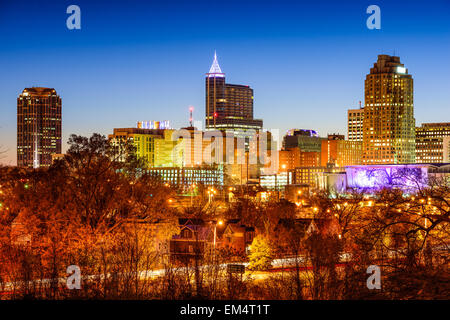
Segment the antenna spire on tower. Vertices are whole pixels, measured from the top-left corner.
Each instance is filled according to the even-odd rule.
[[[213,62],[209,71],[210,76],[211,75],[215,75],[223,77],[223,74],[219,65],[216,52],[215,50]]]
[[[193,114],[194,108],[195,107],[191,106],[189,108],[190,115],[189,119],[190,125],[190,127],[193,127]]]

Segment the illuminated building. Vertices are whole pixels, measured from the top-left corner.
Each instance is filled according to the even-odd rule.
[[[326,185],[323,187],[332,190],[339,190],[339,193],[345,193],[351,191],[362,192],[366,194],[372,194],[381,189],[399,189],[408,194],[414,193],[428,186],[435,179],[448,179],[450,176],[450,164],[401,164],[369,165],[346,166],[345,171],[337,173],[327,173],[323,174],[329,179],[325,179]]]
[[[262,175],[260,177],[260,186],[270,191],[283,191],[286,186],[287,185],[292,184],[293,180],[293,173],[291,172],[282,172],[278,174]]]
[[[206,75],[206,93],[205,116],[206,130],[229,130],[235,132],[235,134],[241,134],[248,130],[261,130],[263,126],[263,121],[258,119],[253,119],[253,90],[249,86],[229,84],[225,83],[225,76],[218,63],[217,56],[215,53],[213,62],[209,72]]]
[[[327,167],[297,167],[294,171],[294,176],[293,183],[297,185],[307,185],[314,188],[318,188],[320,186],[321,176],[322,178],[324,172],[327,171]]]
[[[450,144],[450,123],[425,123],[420,127],[416,127],[416,163],[446,163],[450,162],[450,156],[449,152]]]
[[[320,166],[321,155],[320,152],[309,152],[301,151],[300,148],[290,148],[279,151],[279,171],[283,172],[295,169],[297,167],[303,167],[303,166],[307,167]]]
[[[24,89],[17,99],[17,165],[21,167],[30,167],[34,168],[45,167],[49,167],[52,163],[52,154],[61,154],[61,148],[62,132],[61,125],[62,121],[61,104],[61,99],[53,88],[33,87]]]
[[[188,189],[193,185],[203,184],[205,186],[224,186],[224,175],[223,166],[208,167],[204,166],[205,167],[169,167],[171,168],[163,167],[156,167],[148,168],[147,171],[161,178],[161,180],[173,186]]]
[[[348,110],[348,140],[351,141],[358,141],[362,142],[363,140],[363,128],[364,112],[364,108],[360,108],[358,109],[352,109]]]
[[[309,167],[320,166],[321,146],[321,142],[326,138],[321,138],[316,131],[308,129],[290,129],[283,138],[282,146],[282,150],[279,151],[279,171],[282,172],[292,170],[297,167]]]
[[[182,166],[183,162],[183,155],[178,140],[173,141],[172,137],[174,130],[154,129],[128,128],[115,128],[112,135],[107,136],[113,144],[117,144],[121,141],[131,141],[136,148],[136,155],[140,158],[144,159],[150,167],[167,167]],[[126,159],[120,159],[124,161]]]
[[[390,164],[415,163],[415,121],[413,113],[413,79],[401,62],[399,57],[386,55],[379,55],[377,61],[366,77],[365,84],[365,101],[363,125],[363,164]]]
[[[52,154],[52,163],[57,162],[55,161],[63,160],[65,156],[64,154],[58,154],[54,153],[56,154]]]
[[[327,166],[328,164],[332,164],[336,166],[341,167],[349,165],[357,165],[362,164],[362,142],[358,141],[354,141],[344,140],[344,135],[328,135],[328,140],[323,140],[322,143],[321,166]]]

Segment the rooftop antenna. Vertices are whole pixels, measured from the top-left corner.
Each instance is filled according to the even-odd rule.
[[[193,114],[194,108],[195,107],[191,106],[189,108],[190,115],[189,119],[190,125],[190,127],[193,127]]]

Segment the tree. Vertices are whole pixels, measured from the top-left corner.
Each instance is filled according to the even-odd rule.
[[[254,238],[252,243],[250,247],[249,261],[248,270],[268,270],[271,266],[273,255],[271,246],[269,240],[265,236],[259,235]]]

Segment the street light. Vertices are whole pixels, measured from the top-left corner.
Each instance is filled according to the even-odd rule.
[[[191,207],[193,204],[193,193],[196,186],[195,183],[192,183],[191,186],[191,193],[190,191],[191,195],[190,199],[191,201]]]
[[[217,225],[222,226],[224,222],[222,221],[224,220],[219,220],[218,222],[217,220],[217,224],[214,220],[214,232],[213,247],[214,253],[213,251],[214,257],[215,258],[216,245],[217,229]]]
[[[208,191],[209,199],[209,203],[211,203],[213,197],[216,193],[217,192],[212,186]]]

